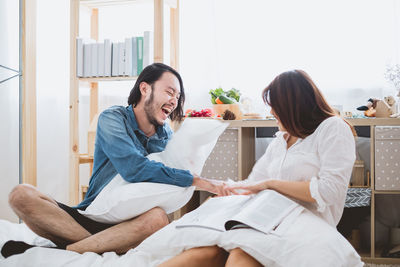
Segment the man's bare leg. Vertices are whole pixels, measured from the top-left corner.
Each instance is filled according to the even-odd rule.
[[[66,249],[82,253],[88,251],[102,253],[108,251],[115,251],[118,253],[123,253],[136,246],[147,237],[156,231],[169,223],[167,216],[163,210],[159,208],[155,208],[133,219],[114,226],[96,234],[92,235],[80,225],[51,198],[38,191],[35,187],[28,185],[18,185],[10,194],[9,201],[10,205],[18,216],[27,224],[29,228],[37,234],[58,244],[71,243]]]
[[[241,249],[240,248],[236,248],[232,250],[231,249],[228,259],[226,263],[226,267],[262,267],[262,265],[256,260],[251,256]]]
[[[190,249],[185,251],[171,259],[165,262],[157,267],[184,267],[188,266],[195,267],[201,267],[205,266],[210,267],[217,267],[224,266],[228,256],[228,252],[222,249],[217,246],[210,246],[206,247],[202,247]]]
[[[42,193],[32,186],[23,184],[25,185],[17,185],[10,194],[9,197],[9,204],[14,211],[32,231],[39,235],[52,241],[57,244],[72,243],[89,237],[91,234],[74,220],[69,214],[59,207],[54,200]]]
[[[82,240],[67,246],[67,250],[75,251],[81,253],[89,251],[98,253],[100,254],[104,252],[111,251],[121,254],[138,245],[146,238],[169,223],[168,218],[164,211],[160,208],[153,208],[153,209],[133,219],[118,224]]]

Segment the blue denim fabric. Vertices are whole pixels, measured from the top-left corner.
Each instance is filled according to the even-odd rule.
[[[114,177],[118,172],[127,182],[150,182],[170,184],[185,187],[192,185],[193,179],[193,175],[187,170],[176,169],[168,167],[161,163],[149,160],[146,156],[151,153],[160,152],[164,150],[167,143],[172,135],[172,131],[167,124],[157,127],[156,132],[153,136],[147,137],[138,127],[134,113],[131,105],[127,107],[119,106],[114,106],[102,112],[99,117],[96,135],[94,157],[93,173],[90,179],[88,190],[84,200],[75,208],[86,209],[100,192]]]

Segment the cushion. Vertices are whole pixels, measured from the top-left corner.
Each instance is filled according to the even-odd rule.
[[[200,174],[206,161],[213,149],[220,135],[221,135],[230,123],[218,120],[210,119],[186,118],[179,129],[176,132],[168,143],[164,151],[148,155],[149,159],[161,162],[170,167],[189,170],[194,174]]]
[[[134,183],[126,182],[118,173],[88,207],[85,211],[78,211],[82,214],[96,221],[106,223],[118,223],[135,217],[155,207],[159,207],[165,210],[166,213],[174,212],[186,204],[192,196],[195,189],[193,186],[185,188],[173,185],[146,182]],[[161,162],[170,167],[189,170],[192,174],[200,174],[205,162],[215,145],[219,137],[229,124],[229,123],[216,120],[206,119],[185,119],[180,128],[168,143],[164,151],[157,153],[153,153],[147,156],[151,160]]]

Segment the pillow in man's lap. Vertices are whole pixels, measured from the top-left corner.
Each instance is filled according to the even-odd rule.
[[[100,193],[85,211],[80,211],[80,213],[96,221],[106,223],[118,223],[135,217],[155,207],[159,207],[165,210],[166,214],[176,211],[187,203],[190,199],[195,189],[193,186],[189,187],[180,187],[172,185],[146,182],[136,183],[131,183],[127,182],[118,174],[112,180]],[[185,119],[181,126],[168,143],[164,151],[147,155],[148,159],[161,162],[167,166],[174,168],[189,170],[192,174],[200,174],[205,162],[215,145],[219,137],[230,123],[209,119]]]

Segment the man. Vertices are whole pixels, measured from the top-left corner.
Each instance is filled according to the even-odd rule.
[[[54,242],[58,247],[81,253],[89,251],[99,253],[114,251],[118,253],[123,253],[136,246],[153,233],[168,224],[168,217],[161,208],[155,208],[139,216],[115,225],[96,222],[80,214],[76,209],[86,209],[99,193],[114,177],[118,172],[127,182],[153,182],[169,184],[185,187],[193,185],[202,190],[206,190],[221,195],[226,194],[224,186],[213,181],[194,176],[189,171],[170,168],[160,163],[148,160],[146,154],[163,151],[172,134],[171,128],[165,122],[168,117],[172,120],[180,120],[183,115],[183,106],[185,99],[184,89],[181,77],[172,67],[159,63],[154,63],[143,70],[130,93],[128,100],[129,107],[114,106],[102,112],[99,116],[95,147],[93,172],[85,199],[77,207],[69,207],[50,198],[29,185],[17,185],[10,194],[9,203],[16,214],[37,234]],[[9,241],[3,246],[2,255],[7,256],[23,252],[33,246],[17,241]]]

